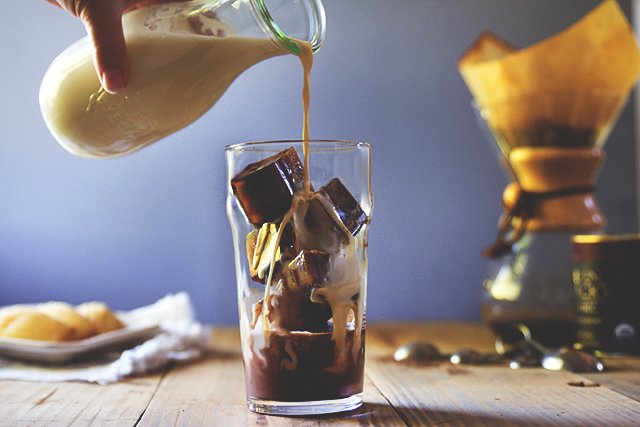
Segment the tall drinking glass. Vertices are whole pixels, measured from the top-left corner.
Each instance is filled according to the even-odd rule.
[[[363,385],[367,270],[367,236],[373,205],[371,186],[371,146],[365,142],[314,140],[309,143],[309,170],[305,171],[302,141],[276,141],[247,143],[227,146],[228,187],[227,210],[234,242],[240,325],[248,407],[255,412],[284,415],[318,414],[350,410],[361,406]]]

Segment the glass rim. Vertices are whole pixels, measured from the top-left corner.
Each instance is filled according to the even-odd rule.
[[[305,141],[301,139],[284,139],[282,140],[273,140],[253,141],[231,144],[225,146],[225,152],[238,151],[242,151],[246,148],[256,148],[273,146],[281,144],[301,144]],[[316,139],[308,140],[310,147],[327,146],[334,145],[336,149],[355,148],[371,148],[371,143],[363,141],[351,140]]]

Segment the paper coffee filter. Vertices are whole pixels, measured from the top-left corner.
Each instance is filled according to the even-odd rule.
[[[459,63],[459,68],[463,69],[468,66],[480,63],[503,58],[506,55],[513,52],[517,49],[504,40],[489,31],[485,31],[479,36],[467,50],[460,60]]]
[[[640,73],[640,52],[629,23],[615,0],[605,0],[596,8],[569,28],[528,48],[516,51],[507,43],[490,33],[480,35],[459,61],[459,70],[470,90],[481,113],[496,137],[503,153],[508,154],[509,147],[525,145],[559,145],[573,147],[598,146],[603,144],[610,129]]]
[[[483,108],[478,106],[479,112],[492,132],[501,151],[507,158],[511,149],[523,146],[552,146],[570,148],[602,147],[606,141],[610,131],[627,99],[627,93],[591,90],[593,91],[551,91],[535,95],[524,95],[512,100],[497,102]]]
[[[468,60],[478,53],[472,48],[459,61],[460,72],[478,104],[482,106],[515,98],[522,95],[554,91],[589,90],[596,89],[627,93],[636,80],[640,71],[640,53],[630,26],[619,6],[614,0],[606,0],[582,19],[567,29],[530,47],[510,53],[498,58],[481,61]]]

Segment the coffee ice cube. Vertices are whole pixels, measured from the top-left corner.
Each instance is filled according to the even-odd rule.
[[[300,205],[293,218],[296,225],[296,250],[319,250],[333,254],[338,252],[351,235],[355,236],[368,220],[367,216],[354,198],[338,178],[333,178],[304,203]]]
[[[355,236],[362,227],[369,219],[353,196],[338,178],[333,178],[322,187],[318,192],[324,195],[332,204],[337,214],[347,230],[354,236]]]
[[[247,257],[251,278],[255,281],[264,284],[268,277],[269,269],[271,265],[271,260],[275,258],[274,267],[274,277],[276,277],[284,255],[287,252],[287,261],[292,259],[291,253],[293,244],[294,234],[290,223],[286,224],[281,236],[279,243],[276,249],[277,240],[277,236],[280,224],[274,223],[265,223],[261,227],[250,232],[246,237],[246,249]]]
[[[255,163],[250,164],[231,180],[232,189],[249,222],[257,227],[267,222],[273,222],[280,218],[290,209],[294,192],[303,190],[303,166],[294,148],[291,147],[272,156]]]
[[[286,283],[287,290],[294,290],[308,288],[322,284],[329,268],[329,261],[330,257],[328,253],[315,250],[302,250],[293,260],[286,262],[282,269],[282,275]]]
[[[279,327],[291,331],[325,332],[329,330],[328,320],[332,317],[332,312],[329,304],[322,302],[315,302],[311,301],[312,288],[302,288],[298,287],[290,288],[285,280],[280,280],[277,285],[275,291],[271,296],[271,305],[273,309],[274,320],[277,322]]]
[[[341,224],[340,219],[333,211],[333,207],[330,201],[324,195],[316,193],[312,198],[299,205],[294,215],[295,230],[296,232],[295,247],[296,251],[307,250],[317,250],[332,254],[336,254],[348,239],[349,231]]]
[[[279,262],[282,254],[279,245],[277,245],[277,239],[278,225],[274,223],[265,223],[258,229],[254,230],[247,235],[246,240],[246,248],[250,274],[253,280],[257,282],[265,283],[268,275],[272,260],[276,259],[274,264]]]

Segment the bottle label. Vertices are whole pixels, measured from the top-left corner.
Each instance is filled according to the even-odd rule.
[[[625,273],[625,269],[611,263],[601,261],[576,263],[573,273],[574,290],[577,297],[577,341],[586,348],[599,350],[607,352],[635,352],[640,350],[640,341],[636,331],[640,326],[640,310],[638,310],[638,300],[635,296],[637,285]]]

